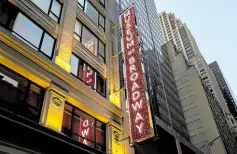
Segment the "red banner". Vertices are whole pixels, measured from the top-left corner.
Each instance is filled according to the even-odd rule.
[[[85,64],[84,63],[83,70],[82,80],[88,84],[91,88],[94,88],[95,80],[95,73],[90,66],[89,66]]]
[[[94,138],[94,132],[93,123],[87,119],[82,117],[80,117],[80,136],[81,136],[79,141],[84,144],[89,146],[93,146],[91,141],[95,140],[94,139],[93,136]]]
[[[122,31],[123,48],[124,54],[125,67],[126,79],[126,85],[128,100],[129,119],[130,125],[130,133],[131,143],[140,142],[146,139],[153,137],[154,133],[153,126],[150,114],[149,102],[146,98],[146,92],[144,80],[144,75],[142,69],[142,58],[139,52],[139,43],[136,29],[135,16],[135,9],[132,4],[125,12],[121,14],[120,19],[120,23]]]

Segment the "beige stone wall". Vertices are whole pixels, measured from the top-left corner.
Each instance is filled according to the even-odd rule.
[[[206,145],[216,137],[220,135],[213,117],[206,94],[203,88],[201,80],[195,68],[193,67],[188,67],[184,59],[184,57],[181,53],[176,55],[174,49],[172,51],[172,44],[171,42],[167,44],[169,50],[168,51],[169,57],[171,61],[172,68],[178,90],[179,96],[181,100],[182,110],[183,108],[186,123],[191,142],[193,144],[203,152],[206,154],[210,152],[214,154],[218,153],[225,154],[226,152],[223,144],[221,139],[217,140],[210,146]]]

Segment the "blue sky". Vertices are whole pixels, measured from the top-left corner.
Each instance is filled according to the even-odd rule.
[[[237,97],[237,0],[155,0],[158,13],[162,11],[170,12],[175,13],[176,17],[181,19],[181,21],[186,23],[196,40],[200,50],[208,64],[216,60],[219,64],[222,71],[236,97]]]

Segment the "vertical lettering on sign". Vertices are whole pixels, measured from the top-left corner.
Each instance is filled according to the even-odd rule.
[[[95,84],[95,73],[92,69],[91,67],[86,64],[84,64],[83,69],[83,75],[82,80],[86,82],[91,88],[93,88]]]
[[[142,60],[141,56],[139,52],[139,45],[135,22],[135,9],[132,4],[125,12],[121,14],[120,19],[120,23],[122,31],[122,35],[123,45],[124,56],[126,79],[126,85],[128,100],[129,119],[130,123],[130,133],[131,143],[140,142],[146,139],[153,137],[154,135],[152,123],[149,112],[150,112],[148,101],[146,98],[146,93],[144,79],[144,75],[142,69]]]
[[[80,142],[86,145],[91,146],[92,143],[89,141],[92,140],[93,136],[93,124],[91,124],[89,120],[82,117],[80,119],[80,133],[81,137],[80,138]]]

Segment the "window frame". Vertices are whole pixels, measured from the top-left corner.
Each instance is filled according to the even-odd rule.
[[[79,4],[79,0],[77,2],[79,6],[79,8],[80,6],[83,11],[84,11],[85,4],[86,0],[83,0],[83,7],[80,2]]]
[[[80,71],[79,71],[79,67],[80,67],[80,58],[76,55],[72,53],[72,55],[78,59],[77,74],[76,75],[72,72],[72,68],[70,72],[70,74],[72,74],[74,76],[78,78],[81,80],[80,78]],[[70,60],[70,66],[73,67],[71,66],[71,60],[73,59],[71,58],[71,60]],[[72,56],[71,57],[72,57]]]
[[[14,9],[14,10],[9,12],[7,21],[6,21],[5,25],[0,24],[2,26],[8,30],[14,35],[16,35],[16,37],[35,50],[40,53],[47,57],[51,60],[53,59],[54,52],[56,43],[56,39],[41,26],[32,19],[25,13],[9,2],[7,1],[5,2],[9,9]],[[39,41],[39,47],[37,47],[34,45],[29,41],[25,38],[13,30],[13,27],[15,23],[16,21],[16,19],[19,14],[21,14],[26,18],[33,24],[38,27],[41,31],[42,29],[42,34]],[[45,33],[52,38],[54,42],[52,46],[52,52],[50,56],[43,52],[41,49],[45,34]],[[13,19],[13,24],[11,23]],[[12,27],[10,27],[11,25]]]
[[[86,145],[89,147],[91,147],[98,150],[98,149],[96,147],[97,145],[103,148],[101,149],[103,150],[99,150],[100,151],[105,152],[106,150],[106,124],[89,114],[85,112],[79,108],[71,104],[67,101],[65,103],[65,107],[66,105],[68,106],[73,109],[72,110],[72,111],[69,110],[64,107],[64,114],[66,110],[66,112],[71,114],[71,123],[70,130],[67,130],[69,129],[63,127],[63,124],[62,126],[62,130],[61,132],[66,135],[70,137],[71,138],[73,138],[73,135],[75,135],[79,137],[87,140],[92,143],[92,146]],[[94,125],[93,129],[94,131],[93,135],[94,141],[81,136],[81,135],[73,133],[73,128],[74,116],[80,117],[82,116],[80,116],[74,112],[76,111],[74,110],[77,110],[90,117],[93,118],[94,122],[95,122]],[[100,123],[104,124],[104,141],[103,139],[104,144],[105,145],[103,145],[99,143],[97,143],[96,139],[97,123],[97,122],[101,122]],[[82,142],[75,140],[78,142],[82,144],[83,144]],[[65,131],[66,133],[62,132]]]
[[[78,1],[78,4],[80,8],[80,10],[81,8],[83,12],[88,16],[90,20],[94,23],[105,32],[105,21],[106,17],[103,16],[98,10],[90,1],[91,0],[84,0],[84,2],[83,7]],[[98,13],[98,19],[96,24],[93,20],[94,19],[91,19],[87,13],[85,11],[85,7],[86,3],[90,3],[91,7],[92,5]],[[100,23],[100,17],[101,15],[104,19],[104,28]],[[99,0],[99,3],[102,3],[100,4],[104,6],[102,2]]]
[[[76,76],[74,73],[70,72],[70,74],[71,74],[78,79],[84,83],[99,94],[104,97],[106,97],[106,78],[105,78],[99,73],[90,65],[79,57],[79,56],[74,53],[71,54],[76,57],[78,60],[79,61],[78,64],[77,69],[78,67],[77,74]],[[93,87],[92,87],[84,81],[83,80],[82,78],[81,80],[80,71],[80,67],[82,63],[83,65],[86,64],[88,66],[93,70],[95,78],[95,82]],[[98,93],[97,86],[97,76],[101,77],[104,81],[104,94],[103,94],[99,92]]]
[[[55,22],[60,23],[61,15],[62,15],[63,3],[62,3],[58,0],[50,0],[50,4],[47,12],[43,11],[40,7],[31,0],[30,0],[36,7],[37,5],[37,9],[38,8],[43,12],[48,15],[51,19],[53,19]],[[52,11],[53,1],[54,1],[58,2],[61,6],[59,16],[58,16],[53,12]],[[58,20],[59,21],[55,21],[50,15],[51,12],[55,18],[56,17]]]
[[[71,72],[69,73],[71,74],[75,77],[77,78],[88,86],[94,90],[96,90],[96,74],[97,74],[96,70],[80,58],[75,54],[73,53],[71,54],[77,58],[79,62],[78,61],[78,66],[77,75],[76,75]],[[92,87],[84,81],[83,80],[81,77],[80,71],[80,67],[82,63],[84,65],[85,64],[91,68],[95,74],[95,83],[93,87]]]
[[[94,34],[88,27],[84,26],[82,26],[81,41],[80,41],[83,46],[87,48],[87,49],[97,57],[99,49],[99,44],[100,40],[97,36],[97,35]],[[94,51],[89,50],[83,43],[83,39],[84,41],[83,37],[84,38],[87,36],[83,35],[85,32],[85,31],[89,32],[91,36],[92,35],[95,39],[96,37],[96,44],[97,42],[96,46],[97,44],[95,54],[92,52]]]
[[[79,36],[79,40],[76,38],[75,37],[75,36],[73,37],[79,41],[80,42],[82,42],[82,33],[84,25],[78,20],[76,18],[76,21],[74,31],[74,36],[75,34],[78,38]],[[78,34],[75,32],[76,24],[77,22],[81,25],[80,34]]]
[[[95,82],[96,86],[96,92],[103,96],[104,97],[106,97],[106,79],[103,77],[101,77],[103,76],[98,73],[96,73],[96,84]],[[104,85],[104,94],[99,92],[97,88],[99,87],[97,87],[99,83],[97,82],[98,78],[99,76],[102,80],[103,78],[104,83],[103,87]]]
[[[36,110],[38,113],[35,118],[37,119],[35,120],[30,117],[26,115],[25,114],[27,113],[31,113],[29,112],[24,113],[24,114],[25,115],[20,114],[21,116],[26,117],[26,118],[36,122],[39,122],[43,106],[45,94],[46,90],[42,87],[36,83],[23,76],[17,72],[9,68],[1,63],[0,64],[0,68],[2,68],[18,77],[19,77],[27,81],[27,86],[25,88],[24,96],[22,102],[27,108],[28,109],[30,108]],[[29,95],[30,90],[30,86],[33,85],[41,89],[42,91],[41,96],[40,94],[41,101],[39,102],[38,109],[33,106],[32,105],[27,103],[27,99]],[[1,100],[4,101],[6,100]],[[0,107],[1,109],[1,105]],[[11,113],[11,110],[10,111]]]
[[[75,32],[75,28],[74,31],[74,38],[79,41],[83,46],[93,54],[93,52],[88,49],[82,44],[83,32],[84,28],[88,30],[97,40],[97,48],[96,55],[94,54],[100,62],[106,63],[106,44],[101,41],[97,35],[90,30],[90,29],[77,19],[76,22],[79,22],[81,25],[81,32],[80,30],[81,36]],[[100,43],[104,45],[104,56],[103,56],[99,53],[100,47]],[[103,61],[102,61],[97,57],[99,56],[103,57]],[[75,38],[75,34],[79,39],[79,40],[76,38]],[[76,23],[75,24],[76,26]]]
[[[105,23],[105,19],[107,19],[102,15],[99,13],[98,24],[99,28],[101,28],[104,32],[105,30],[105,25],[106,27]],[[100,18],[103,17],[104,21],[104,24],[103,22],[104,26],[104,28],[100,23]]]
[[[99,2],[105,9],[105,1],[107,0],[104,0],[104,4],[102,1],[103,0],[99,0]]]
[[[103,53],[104,51],[104,56],[100,54],[100,50],[99,52],[100,49],[98,49],[98,52],[97,57],[100,56],[103,58],[103,62],[106,63],[106,46],[103,42],[99,40],[99,43],[98,48],[100,48],[100,42],[103,46],[104,49]]]
[[[30,46],[32,46],[37,49],[37,51],[49,58],[51,61],[53,58],[54,52],[56,43],[56,39],[49,33],[37,23],[30,18],[23,12],[19,11],[18,14],[20,13],[24,16],[30,21],[34,24],[40,29],[43,31],[41,37],[40,41],[39,46],[38,48],[29,41],[27,40],[19,34],[12,29],[11,28],[11,32],[19,37],[24,40],[23,42],[25,41],[26,44],[30,44]],[[42,44],[44,39],[45,33],[49,36],[54,40],[52,51],[51,56],[49,56],[41,50]]]

